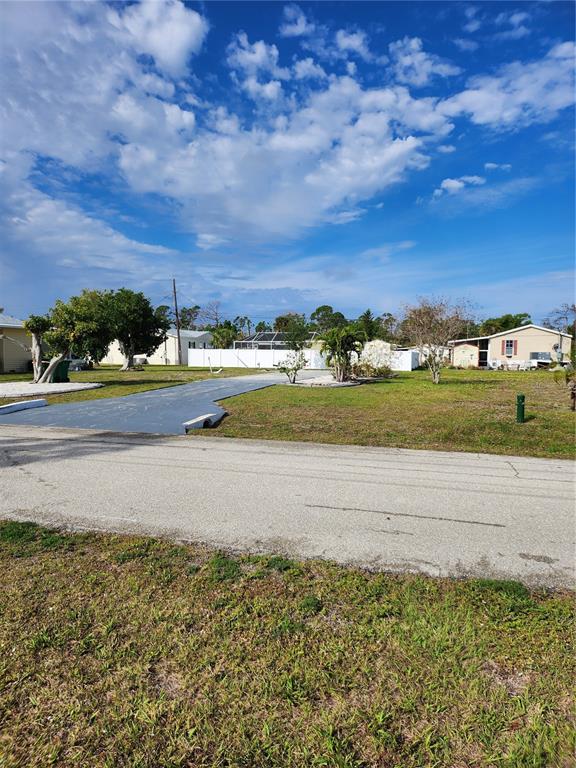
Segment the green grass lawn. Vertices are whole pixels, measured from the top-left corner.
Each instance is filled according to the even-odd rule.
[[[102,383],[103,387],[98,389],[44,396],[50,404],[82,401],[122,396],[136,393],[214,377],[226,377],[258,373],[257,369],[237,368],[223,369],[220,373],[212,375],[209,368],[190,368],[186,366],[157,366],[147,365],[140,370],[120,372],[117,366],[102,366],[89,371],[71,372],[69,376],[71,383]],[[0,383],[12,381],[32,381],[32,374],[2,374],[0,378]],[[14,400],[0,398],[0,405],[10,403]],[[22,400],[31,398],[16,398]]]
[[[506,372],[445,370],[440,385],[433,385],[426,370],[403,373],[385,382],[350,388],[328,389],[281,386],[258,391],[226,400],[223,404],[230,414],[217,430],[210,430],[209,434],[231,437],[272,439],[440,450],[449,450],[565,458],[575,458],[574,430],[576,423],[575,414],[570,411],[567,388],[557,383],[550,372]],[[516,393],[525,393],[528,422],[521,425],[515,423]]]
[[[575,668],[572,598],[565,593],[530,592],[516,582],[460,581],[368,573],[323,562],[296,562],[280,557],[234,557],[192,545],[180,546],[154,539],[91,534],[66,534],[25,523],[0,522],[0,762],[3,768],[76,767],[202,768],[232,766],[251,768],[485,768],[571,767],[575,734],[571,694]]]

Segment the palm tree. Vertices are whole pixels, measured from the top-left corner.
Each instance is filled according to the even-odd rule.
[[[342,327],[333,328],[325,333],[322,345],[322,352],[326,357],[327,362],[332,368],[335,379],[339,382],[347,381],[350,377],[351,359],[353,353],[360,354],[363,346],[364,336],[358,329],[351,325],[347,325]]]

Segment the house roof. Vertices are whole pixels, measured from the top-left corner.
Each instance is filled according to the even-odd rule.
[[[20,320],[12,316],[6,314],[0,313],[0,327],[23,328],[24,326],[23,321]]]
[[[207,336],[211,336],[210,331],[203,331],[182,329],[181,328],[180,333],[181,338],[186,339],[196,339]],[[174,337],[177,336],[177,330],[174,328],[172,328],[167,331],[167,335]]]
[[[564,336],[568,338],[572,338],[571,335],[557,330],[548,328],[534,324],[528,324],[490,335],[464,338],[452,340],[447,343],[451,344],[469,341],[478,341],[484,339],[490,339],[525,330],[531,328],[555,334]]]
[[[265,343],[285,343],[288,334],[286,332],[268,331],[263,332],[257,332],[240,340],[242,343],[247,342],[256,343],[260,342]],[[308,341],[313,341],[318,336],[318,332],[309,332],[308,337]]]

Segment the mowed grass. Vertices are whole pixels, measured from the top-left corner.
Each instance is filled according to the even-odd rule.
[[[212,436],[272,439],[440,450],[463,451],[547,457],[574,458],[576,453],[574,435],[576,421],[566,387],[556,382],[551,372],[509,372],[444,370],[440,385],[433,385],[426,370],[403,373],[385,382],[350,388],[332,389],[283,386],[261,390],[226,400],[223,404],[230,414],[217,430],[209,430]],[[517,393],[525,393],[527,423],[515,424]]]
[[[139,370],[122,372],[115,366],[102,366],[88,371],[70,372],[69,377],[72,383],[99,383],[105,385],[97,389],[53,395],[42,396],[51,404],[82,401],[124,396],[149,390],[157,389],[209,378],[218,378],[259,373],[257,369],[237,368],[228,368],[212,375],[209,368],[190,368],[186,366],[156,366],[148,365]],[[0,374],[0,383],[14,381],[32,381],[31,374]],[[0,405],[15,401],[11,399],[0,398]],[[38,396],[18,397],[18,401]]]
[[[234,556],[191,545],[181,546],[154,539],[51,531],[28,523],[0,522],[0,762],[3,768],[58,766],[169,768],[179,767],[332,768],[529,768],[572,766],[575,729],[571,693],[575,669],[572,599],[565,593],[530,592],[516,582],[432,580],[424,577],[377,575],[315,561],[299,563],[282,556]]]

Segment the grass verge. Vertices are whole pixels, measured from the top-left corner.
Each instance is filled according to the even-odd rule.
[[[118,397],[210,378],[222,378],[259,373],[257,369],[237,368],[224,369],[216,375],[212,375],[209,368],[191,368],[184,366],[154,366],[148,365],[141,370],[120,372],[117,366],[102,366],[89,371],[71,372],[69,376],[71,383],[102,383],[104,387],[96,389],[44,396],[49,404],[84,401],[114,397]],[[0,374],[0,383],[18,381],[31,381],[31,374]],[[15,400],[0,398],[0,405],[7,404]],[[18,401],[32,398],[37,396],[16,398]]]
[[[61,533],[27,523],[5,522],[0,523],[0,732],[0,761],[5,768],[49,766],[229,767],[270,768],[474,767],[535,768],[572,766],[575,733],[570,694],[575,671],[572,600],[564,593],[531,592],[514,582],[436,580],[413,576],[375,575],[322,562],[296,562],[284,557],[243,557],[147,538]]]
[[[209,430],[211,436],[271,439],[439,450],[447,450],[563,458],[574,458],[576,454],[574,435],[576,417],[570,410],[567,389],[558,384],[549,372],[507,372],[446,370],[440,385],[433,385],[426,371],[403,373],[385,382],[351,388],[329,389],[282,386],[258,391],[225,400],[225,408],[231,415],[215,430]],[[525,393],[527,421],[521,425],[515,423],[515,402],[517,393]]]

